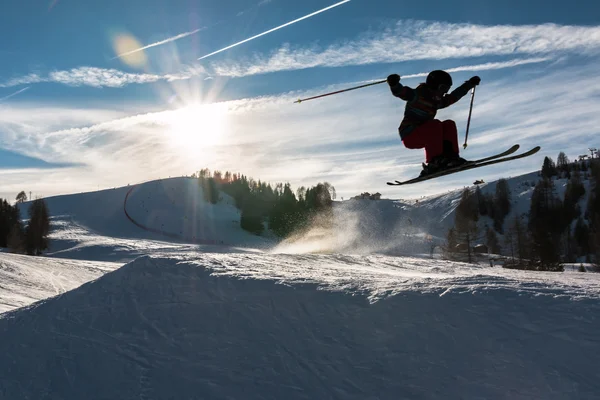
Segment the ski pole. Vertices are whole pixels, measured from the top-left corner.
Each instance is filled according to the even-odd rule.
[[[324,94],[307,98],[303,99],[299,99],[293,103],[301,103],[301,102],[310,100],[327,96],[340,93],[349,91],[374,85],[383,83],[387,81],[388,80],[380,80],[382,81],[378,81],[363,85],[350,88],[337,91]]]
[[[467,125],[466,129],[465,140],[465,141],[463,145],[463,149],[466,149],[467,145],[467,141],[469,130],[471,117],[474,99],[475,93],[475,85],[472,90],[472,92],[470,106]]]

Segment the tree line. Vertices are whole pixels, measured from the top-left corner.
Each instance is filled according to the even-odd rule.
[[[8,248],[11,252],[32,255],[39,255],[48,248],[49,244],[48,236],[50,232],[50,224],[49,211],[44,200],[39,198],[32,201],[27,210],[29,218],[27,222],[22,223],[19,205],[27,201],[27,196],[23,190],[16,197],[16,201],[15,205],[11,205],[6,199],[0,199],[0,248]]]
[[[551,271],[563,271],[562,262],[575,262],[583,257],[589,262],[600,264],[600,160],[596,158],[587,159],[584,157],[572,163],[562,151],[555,162],[549,157],[545,157],[540,173],[540,180],[534,185],[528,211],[520,214],[516,211],[510,219],[506,220],[512,206],[510,189],[508,183],[505,179],[498,180],[494,193],[483,194],[477,186],[475,190],[465,187],[455,213],[455,225],[448,231],[445,251],[447,256],[457,258],[457,249],[467,250],[467,260],[471,261],[473,257],[471,251],[473,243],[484,240],[490,253],[509,255],[510,261],[504,265],[511,268]],[[566,179],[567,183],[562,196],[558,195],[555,183],[556,178]],[[482,232],[477,222],[483,215],[491,218],[492,226],[486,225]],[[584,181],[588,181],[590,191],[586,204],[582,201],[586,193]]]
[[[294,192],[289,183],[278,183],[274,185],[263,181],[250,178],[242,174],[229,172],[211,171],[206,167],[193,175],[198,181],[206,201],[215,204],[220,200],[220,192],[225,193],[235,199],[235,205],[241,212],[240,225],[242,229],[257,234],[262,234],[267,228],[280,238],[286,237],[292,233],[302,230],[317,223],[323,226],[330,226],[332,222],[332,205],[336,196],[334,187],[327,182],[321,183],[309,188],[302,186]]]

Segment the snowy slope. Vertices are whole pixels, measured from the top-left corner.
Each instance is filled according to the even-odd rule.
[[[123,264],[92,261],[85,261],[53,258],[31,257],[4,253],[0,253],[0,313],[28,305],[36,301],[64,293],[84,283],[97,278],[107,272],[117,269]]]
[[[143,257],[63,295],[3,315],[0,319],[0,398],[121,399],[395,399],[399,398],[424,399],[593,399],[600,391],[596,371],[600,356],[599,328],[600,282],[597,274],[537,273],[470,267],[455,263],[381,256],[241,254],[187,254],[175,257]]]
[[[253,235],[239,228],[240,213],[229,196],[221,192],[222,201],[215,205],[205,202],[196,180],[191,178],[172,178],[147,182],[139,185],[94,192],[46,198],[52,217],[51,247],[47,255],[71,258],[126,262],[146,253],[147,247],[158,251],[194,249],[199,245],[219,246],[267,249],[277,244],[273,240]],[[437,195],[415,200],[387,199],[375,200],[348,200],[335,202],[335,230],[326,232],[313,231],[299,242],[285,243],[280,249],[287,252],[309,252],[380,253],[391,255],[429,254],[431,241],[438,245],[443,243],[448,230],[454,223],[454,211],[461,197],[462,188]],[[514,205],[512,213],[507,217],[528,211],[533,185],[540,178],[534,173],[508,179]],[[496,181],[479,186],[484,193],[495,191]],[[562,197],[566,181],[557,181],[557,192]],[[24,217],[28,202],[21,206]],[[492,222],[482,218],[480,225]]]
[[[600,361],[600,274],[575,272],[551,273],[511,270],[427,258],[429,239],[441,241],[451,223],[462,190],[415,200],[352,200],[335,203],[335,232],[314,229],[305,236],[277,244],[239,229],[239,213],[226,195],[218,205],[205,204],[194,180],[177,178],[106,191],[46,198],[52,217],[52,248],[46,258],[0,253],[0,365],[0,399],[29,398],[84,399],[232,399],[395,399],[399,398],[596,399],[600,388],[595,372]],[[529,176],[509,180],[517,213],[530,197]],[[494,183],[481,188],[494,191]]]
[[[106,190],[45,198],[51,217],[51,246],[46,255],[71,258],[113,261],[128,261],[145,253],[148,248],[164,250],[197,247],[192,245],[224,245],[262,248],[272,242],[239,229],[240,213],[234,206],[233,200],[225,194],[221,195],[222,201],[215,205],[205,202],[202,197],[202,190],[194,178],[172,178],[147,182],[137,185]],[[29,202],[20,205],[22,218],[26,218]]]
[[[337,235],[342,235],[343,240],[332,241],[334,249],[341,252],[354,251],[367,253],[374,252],[403,255],[428,253],[429,239],[440,245],[445,242],[448,230],[454,225],[456,208],[460,201],[464,188],[475,190],[475,186],[470,185],[440,194],[410,200],[396,199],[383,199],[379,200],[357,199],[348,200],[334,203],[337,216]],[[523,215],[526,223],[532,194],[535,186],[541,179],[539,170],[519,176],[506,178],[511,195],[511,210],[505,219],[505,227],[517,215]],[[555,195],[562,200],[568,183],[568,179],[554,177]],[[579,202],[580,207],[584,211],[591,189],[589,179],[582,179],[586,192]],[[497,180],[478,185],[483,194],[495,194]],[[493,226],[493,221],[488,217],[481,217],[478,223],[482,233],[486,225]],[[316,245],[294,248],[311,250],[320,246]],[[355,243],[351,246],[345,246],[341,243]],[[502,240],[502,235],[497,236]]]

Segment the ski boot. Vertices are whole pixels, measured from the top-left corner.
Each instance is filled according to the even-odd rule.
[[[466,164],[471,163],[455,154],[451,155],[453,156],[443,155],[433,158],[428,164],[422,163],[423,169],[420,174],[420,177],[439,172],[445,170],[459,167]]]

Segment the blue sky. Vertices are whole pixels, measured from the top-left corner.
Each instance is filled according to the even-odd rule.
[[[338,3],[324,0],[289,2],[281,0],[231,1],[120,1],[84,2],[72,0],[22,1],[0,5],[0,57],[0,197],[14,198],[21,189],[44,196],[119,186],[155,178],[188,175],[201,168],[236,171],[268,182],[290,182],[294,188],[326,181],[336,187],[338,198],[379,191],[387,198],[411,198],[465,186],[477,179],[491,180],[537,170],[546,154],[554,158],[563,150],[571,159],[586,153],[589,146],[599,147],[600,80],[597,76],[600,57],[600,6],[595,2],[503,1],[408,2],[352,0],[202,60],[198,58]],[[400,188],[386,187],[386,180],[411,178],[419,173],[424,151],[404,149],[396,132],[405,104],[392,96],[385,84],[294,105],[295,99],[338,90],[399,73],[407,85],[416,86],[431,69],[451,69],[456,85],[476,74],[483,78],[476,95],[468,147],[462,154],[464,158],[479,158],[519,142],[524,148],[542,145],[540,154],[522,161],[450,176],[424,184]],[[469,104],[468,97],[438,114],[439,119],[455,119],[459,129],[459,142],[463,143]]]

